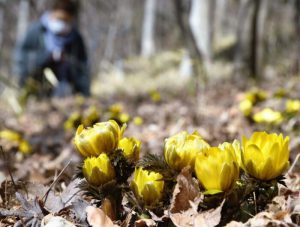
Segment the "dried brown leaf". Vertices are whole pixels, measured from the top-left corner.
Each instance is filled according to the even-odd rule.
[[[135,223],[135,227],[155,227],[156,225],[155,221],[151,219],[139,219],[141,220],[137,220]]]
[[[93,227],[114,227],[119,227],[119,226],[114,224],[110,218],[100,209],[92,206],[87,206],[89,207],[86,207],[87,218],[89,225],[91,225]]]
[[[41,223],[41,227],[54,227],[52,226],[59,227],[74,227],[76,226],[72,223],[63,218],[58,216],[54,216],[53,214],[49,214],[43,218]]]
[[[232,221],[225,226],[227,227],[241,227],[246,226],[241,222]]]
[[[174,190],[173,195],[171,202],[171,210],[170,208],[171,213],[176,213],[187,210],[192,207],[191,206],[190,201],[194,201],[200,195],[200,191],[198,183],[192,176],[190,168],[186,167],[181,172],[178,176],[177,179],[177,183]]]
[[[221,220],[221,213],[223,205],[225,200],[224,200],[220,206],[215,209],[212,209],[204,212],[197,215],[195,219],[194,226],[200,226],[213,227],[219,224]]]

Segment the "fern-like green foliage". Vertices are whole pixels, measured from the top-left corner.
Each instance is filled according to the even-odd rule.
[[[151,171],[157,172],[163,175],[165,181],[175,181],[177,173],[168,166],[163,157],[153,154],[148,153],[137,163],[137,167],[141,167],[146,170]]]

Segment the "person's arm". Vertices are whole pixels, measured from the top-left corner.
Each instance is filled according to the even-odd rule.
[[[43,69],[52,59],[51,53],[46,50],[43,46],[42,41],[40,40],[42,36],[42,32],[41,28],[36,25],[32,25],[25,36],[17,45],[15,56],[16,73],[19,77],[19,84],[23,87],[28,77],[29,76],[34,74],[38,71]]]

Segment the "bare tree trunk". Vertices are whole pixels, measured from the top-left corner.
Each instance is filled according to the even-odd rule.
[[[200,49],[203,55],[203,59],[206,61],[211,61],[212,57],[212,51],[213,29],[213,20],[214,0],[192,0],[191,10],[190,14],[189,21],[191,28],[192,31],[195,38],[198,49]]]
[[[239,79],[240,79],[240,75],[245,69],[246,62],[248,61],[247,56],[249,55],[249,51],[248,47],[250,30],[249,22],[250,18],[250,12],[249,8],[251,3],[250,0],[240,0],[239,10],[238,13],[237,18],[238,22],[237,29],[237,41],[235,51],[234,65],[235,71],[235,77]]]
[[[297,53],[295,67],[296,74],[300,74],[300,41],[299,43],[300,37],[300,0],[295,0],[295,21],[296,39],[298,40],[297,47]]]
[[[265,63],[265,41],[264,39],[265,35],[264,31],[265,31],[266,24],[266,20],[268,15],[269,9],[269,5],[270,1],[268,0],[260,0],[259,3],[260,1],[259,11],[257,16],[256,33],[256,49],[255,54],[256,52],[255,58],[256,70],[253,75],[255,76],[259,76],[263,74],[263,70]]]
[[[193,67],[192,73],[194,74],[195,88],[195,104],[198,109],[198,113],[202,113],[205,101],[205,88],[207,80],[207,74],[204,66],[203,65],[203,59],[201,50],[198,47],[194,36],[191,28],[189,24],[189,16],[190,12],[185,12],[186,10],[182,0],[174,0],[177,23],[181,32],[181,37],[185,47],[188,52],[187,55],[187,60],[191,59],[193,63],[192,65]],[[200,121],[200,114],[197,119]]]
[[[20,41],[23,37],[28,27],[29,17],[30,9],[30,5],[28,0],[20,0],[18,14],[17,31],[17,41]]]
[[[156,4],[156,0],[147,0],[145,1],[144,14],[143,27],[141,45],[141,55],[145,57],[148,57],[154,54],[155,50],[155,44],[154,40],[155,36],[155,20]]]
[[[240,0],[240,6],[238,16],[238,20],[239,22],[237,30],[237,42],[235,56],[235,66],[236,74],[240,74],[244,70],[248,71],[251,77],[259,77],[262,73],[264,62],[264,31],[267,14],[268,12],[269,0]]]
[[[250,76],[255,77],[259,76],[258,75],[258,71],[259,71],[257,64],[257,60],[258,36],[258,18],[260,7],[260,0],[253,0],[254,8],[251,24],[251,29],[252,33],[251,34],[250,53],[249,66],[250,72]]]
[[[0,3],[0,49],[2,49],[3,40],[4,26],[3,28],[4,24],[4,8],[5,0],[1,0]],[[0,56],[0,61],[1,59],[1,54]],[[1,65],[1,61],[0,63]]]
[[[223,34],[224,28],[223,30],[224,25],[224,21],[227,19],[225,18],[228,1],[229,0],[216,0],[215,7],[215,11],[214,15],[215,19],[215,25],[214,30],[215,30],[217,34],[214,35],[219,36],[221,36]]]

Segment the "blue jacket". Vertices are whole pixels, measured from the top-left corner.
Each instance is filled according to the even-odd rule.
[[[39,21],[32,24],[24,38],[21,42],[17,44],[15,59],[16,72],[19,77],[19,85],[24,86],[28,77],[31,77],[39,81],[43,81],[43,69],[51,65],[52,59],[52,55],[46,48],[44,40],[44,32],[46,32],[46,29],[40,21]],[[88,62],[87,55],[83,40],[79,32],[75,30],[75,36],[73,40],[65,47],[64,51],[65,57],[70,65],[71,72],[73,80],[71,81],[74,91],[82,94],[88,96],[90,93],[90,83]]]

